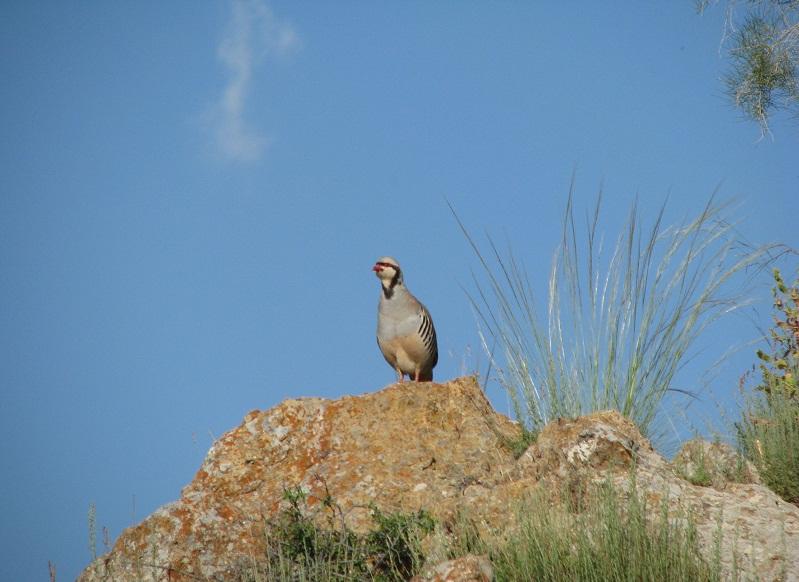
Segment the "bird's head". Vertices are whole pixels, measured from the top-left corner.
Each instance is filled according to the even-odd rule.
[[[399,264],[393,257],[382,257],[377,260],[372,269],[380,280],[384,287],[387,286],[392,286],[401,281],[401,272]]]

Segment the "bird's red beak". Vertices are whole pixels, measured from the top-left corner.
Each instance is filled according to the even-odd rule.
[[[381,265],[377,264],[375,264],[372,269],[375,272],[379,272],[383,270],[383,268]]]

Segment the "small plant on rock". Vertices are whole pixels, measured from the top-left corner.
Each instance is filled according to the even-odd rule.
[[[265,524],[267,547],[265,559],[254,559],[239,571],[240,582],[283,581],[327,581],[340,580],[390,582],[406,580],[415,575],[422,565],[421,539],[435,528],[435,520],[424,510],[412,513],[385,513],[375,506],[371,507],[375,528],[365,534],[357,534],[346,525],[341,509],[328,492],[314,509],[308,507],[308,495],[300,486],[284,490],[285,508]],[[319,519],[324,511],[326,516]]]
[[[786,501],[799,505],[799,392],[796,387],[799,376],[799,277],[790,287],[786,285],[779,271],[774,270],[774,324],[770,331],[769,352],[759,351],[761,381],[753,393],[748,396],[741,421],[736,425],[740,447],[745,455],[758,469],[764,482]]]
[[[402,579],[408,579],[421,567],[424,557],[421,550],[420,543],[423,536],[433,531],[435,527],[435,520],[425,509],[414,513],[404,513],[384,514],[376,506],[372,506],[372,516],[378,528],[370,532],[366,537],[370,555],[376,559],[374,566],[379,570],[398,575]]]

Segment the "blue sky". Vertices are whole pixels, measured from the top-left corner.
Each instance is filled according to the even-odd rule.
[[[287,397],[357,394],[377,390],[395,378],[373,340],[379,286],[369,267],[385,253],[401,260],[409,287],[433,312],[442,353],[435,377],[445,380],[482,364],[474,319],[463,291],[477,263],[445,204],[450,199],[469,228],[507,239],[541,285],[546,278],[572,173],[576,169],[578,214],[590,207],[602,182],[609,235],[615,232],[636,194],[647,217],[669,196],[668,219],[696,213],[717,186],[723,198],[737,197],[741,235],[756,243],[776,241],[799,247],[795,215],[799,191],[797,123],[777,117],[772,140],[728,106],[722,93],[721,7],[697,17],[690,3],[271,2],[222,1],[121,3],[5,2],[0,10],[1,71],[0,114],[5,137],[0,143],[0,368],[3,477],[0,481],[1,580],[47,580],[47,560],[55,562],[59,581],[73,579],[89,561],[87,509],[96,503],[98,527],[106,526],[112,538],[171,499],[191,480],[212,440],[237,424],[248,410],[271,407]],[[703,341],[713,347],[751,340],[757,333],[744,319]],[[745,350],[715,386],[719,394],[732,393],[737,376],[753,362]],[[768,323],[768,281],[762,281],[760,322]],[[505,401],[495,389],[491,396],[501,409]]]

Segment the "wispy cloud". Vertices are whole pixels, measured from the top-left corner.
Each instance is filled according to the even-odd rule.
[[[217,49],[217,55],[228,71],[229,80],[220,97],[211,109],[209,116],[216,148],[225,159],[236,161],[249,162],[258,160],[271,140],[249,124],[245,118],[245,105],[250,93],[252,79],[259,65],[268,58],[279,58],[293,51],[299,44],[299,38],[290,24],[277,18],[264,0],[231,0],[232,14],[224,35]]]

